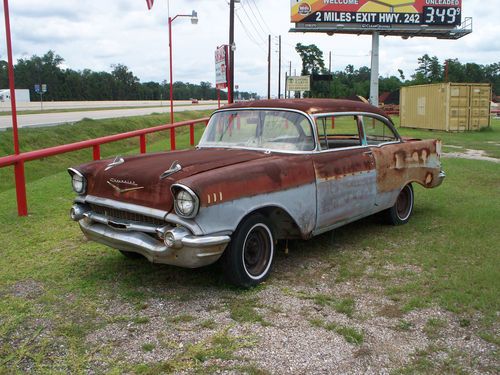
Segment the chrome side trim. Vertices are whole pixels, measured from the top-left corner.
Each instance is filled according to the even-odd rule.
[[[115,209],[132,213],[138,213],[158,219],[165,220],[165,218],[168,214],[168,211],[165,211],[147,207],[134,204],[126,203],[105,198],[102,198],[90,195],[84,197],[84,203],[90,203]]]

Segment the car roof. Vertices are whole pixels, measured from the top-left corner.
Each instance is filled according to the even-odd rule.
[[[282,99],[260,100],[241,102],[239,102],[225,106],[221,109],[240,109],[263,108],[290,109],[298,110],[312,115],[324,113],[343,112],[364,112],[377,114],[388,117],[381,109],[370,104],[358,101],[339,99],[318,99]]]

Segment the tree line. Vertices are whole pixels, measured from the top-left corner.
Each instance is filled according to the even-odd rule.
[[[78,71],[62,67],[64,59],[53,51],[49,51],[42,56],[33,55],[29,58],[19,59],[14,66],[16,87],[29,89],[33,101],[38,95],[33,87],[37,84],[46,84],[48,89],[44,96],[44,100],[57,101],[114,100],[169,100],[169,83],[165,81],[161,82],[141,82],[128,67],[122,64],[115,64],[111,66],[111,72],[98,72],[87,69]],[[175,100],[187,100],[191,98],[213,100],[217,99],[217,90],[208,82],[201,82],[197,84],[187,83],[178,81],[173,83]],[[8,71],[8,66],[6,61],[0,61],[0,88],[9,88]],[[242,92],[236,91],[235,98],[248,99],[256,97],[256,93]],[[227,92],[220,91],[221,99],[227,99]]]
[[[398,90],[403,86],[448,82],[461,83],[492,83],[494,96],[500,94],[500,62],[484,65],[473,63],[462,63],[457,59],[448,59],[442,62],[435,56],[424,55],[417,60],[417,67],[408,80],[401,69],[398,70],[399,76],[379,77],[379,92],[390,92]],[[322,51],[315,45],[305,45],[298,43],[295,48],[302,60],[302,75],[331,75],[331,81],[313,80],[311,90],[308,95],[312,97],[320,97],[343,98],[355,95],[369,97],[371,71],[369,67],[363,66],[357,69],[352,65],[347,65],[343,71],[329,72],[325,67]]]

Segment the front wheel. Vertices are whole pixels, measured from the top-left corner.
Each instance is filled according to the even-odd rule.
[[[229,246],[224,253],[222,261],[226,278],[232,283],[238,286],[247,288],[258,284],[265,280],[269,276],[274,255],[274,238],[269,220],[260,214],[255,214],[250,216],[242,221],[233,235],[231,242]]]
[[[414,205],[414,192],[411,184],[408,184],[402,189],[397,198],[396,202],[393,207],[390,208],[384,212],[388,223],[394,225],[399,225],[406,224],[409,220],[412,214]]]

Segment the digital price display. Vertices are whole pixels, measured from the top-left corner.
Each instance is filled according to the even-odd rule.
[[[291,0],[291,23],[314,23],[359,24],[366,27],[377,25],[417,25],[440,26],[456,26],[461,24],[462,0],[344,0]]]

